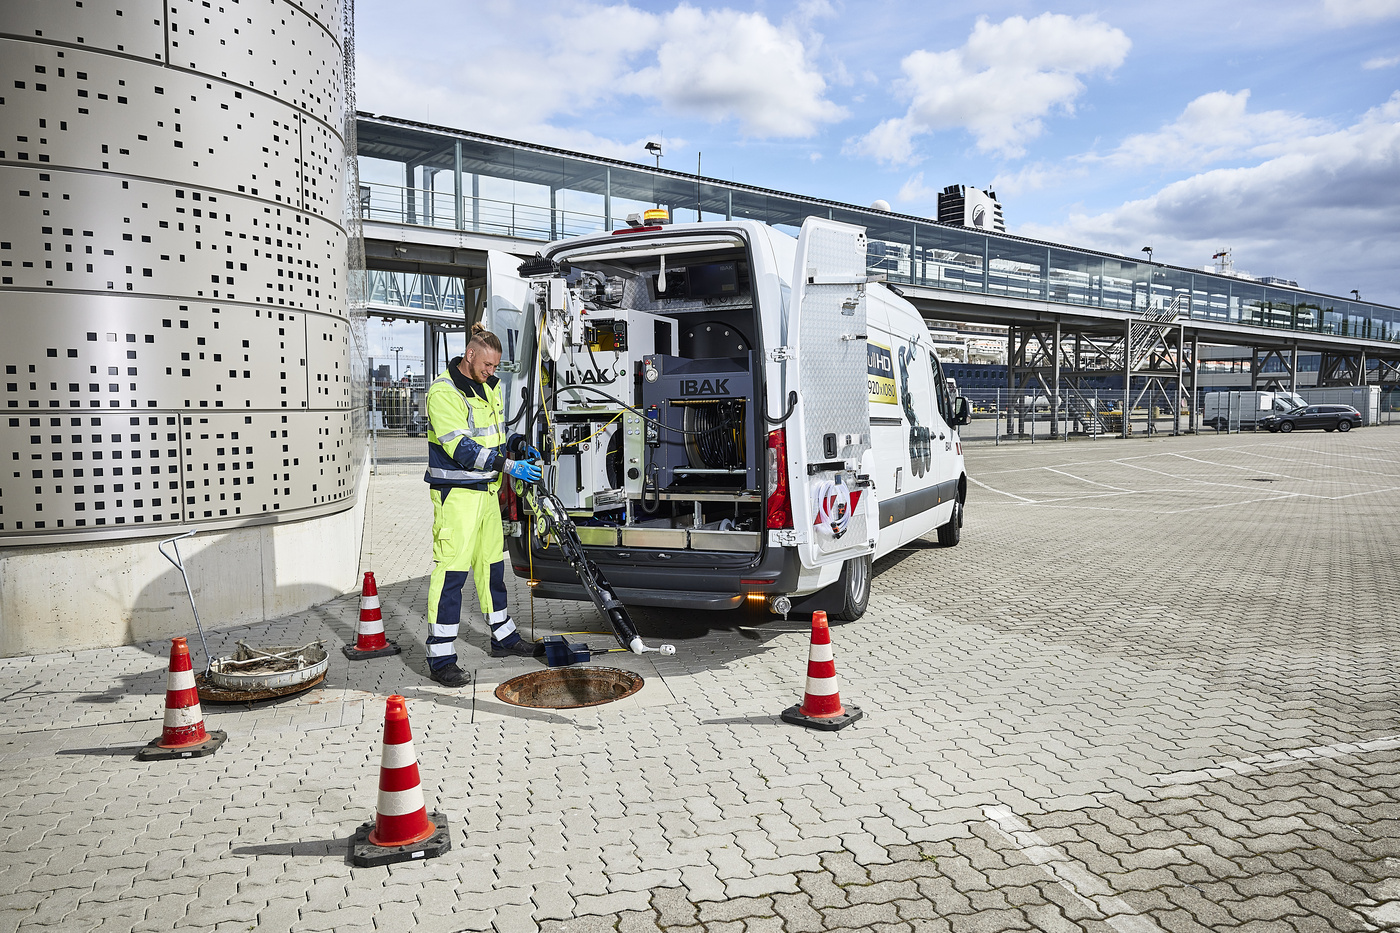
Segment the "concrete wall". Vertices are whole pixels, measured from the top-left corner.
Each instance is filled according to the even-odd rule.
[[[121,645],[182,635],[194,638],[197,632],[184,583],[179,571],[158,551],[158,538],[87,544],[81,547],[8,548],[0,552],[0,656],[33,655]],[[364,469],[354,507],[319,518],[199,534],[178,544],[205,630],[255,622],[293,613],[359,588],[358,568],[369,473]]]

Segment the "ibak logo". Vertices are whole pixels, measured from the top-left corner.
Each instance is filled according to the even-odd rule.
[[[728,378],[723,379],[681,380],[679,384],[681,394],[688,396],[708,396],[727,395],[731,394],[727,384]]]
[[[586,384],[605,385],[616,381],[616,377],[599,369],[585,368],[577,372],[571,370],[566,373],[566,383],[571,384]]]

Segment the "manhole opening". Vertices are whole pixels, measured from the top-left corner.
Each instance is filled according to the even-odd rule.
[[[561,668],[533,672],[513,678],[497,687],[495,691],[496,698],[511,705],[532,708],[567,709],[601,705],[628,697],[640,690],[644,682],[640,675],[618,669],[604,668]]]

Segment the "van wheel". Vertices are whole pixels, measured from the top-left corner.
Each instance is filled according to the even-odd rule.
[[[872,568],[872,556],[866,555],[848,560],[844,563],[841,575],[834,587],[838,592],[842,601],[842,608],[832,614],[836,621],[854,621],[862,617],[867,608],[871,590]]]
[[[949,521],[937,529],[938,544],[943,547],[954,547],[960,542],[964,513],[964,507],[961,499],[955,499],[953,511]]]

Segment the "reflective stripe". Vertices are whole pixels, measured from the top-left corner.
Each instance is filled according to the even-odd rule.
[[[503,609],[490,613],[487,617],[487,621],[489,625],[494,626],[499,624],[507,619],[509,615],[508,610]]]
[[[452,431],[438,438],[438,444],[445,447],[446,444],[460,437],[468,436],[469,432],[465,430]]]
[[[365,635],[372,635],[381,634],[385,631],[382,619],[380,620],[360,620],[358,628],[358,634]]]
[[[382,750],[381,767],[385,769],[397,769],[416,763],[416,756],[413,743],[409,741],[401,744],[384,744]]]
[[[839,694],[839,683],[837,677],[823,678],[815,678],[807,677],[806,692],[810,696],[827,696]]]
[[[443,643],[431,643],[427,644],[427,656],[432,657],[455,656],[454,642],[445,642]]]
[[[183,708],[166,707],[164,721],[164,727],[171,728],[186,727],[202,723],[202,712],[198,703],[192,706]]]
[[[495,435],[504,435],[500,425],[493,425],[481,428],[475,428],[465,432],[474,438]]]
[[[181,670],[183,671],[171,670],[168,671],[167,683],[167,690],[175,690],[194,689],[196,686],[195,678],[192,670]]]
[[[811,644],[809,652],[809,662],[827,662],[835,660],[832,646],[829,642],[825,644]]]
[[[513,620],[507,619],[504,623],[497,626],[492,626],[492,637],[494,641],[499,642],[503,641],[518,630],[517,629]]]
[[[433,623],[430,627],[430,636],[436,638],[455,639],[458,635],[459,624],[443,624]]]
[[[371,610],[381,608],[378,595],[361,596],[361,610]]]
[[[452,386],[454,390],[456,389],[455,384],[450,376],[440,376],[433,381],[432,386],[441,385],[439,384]]]
[[[494,449],[483,445],[479,450],[476,461],[473,465],[479,470],[484,469],[489,461],[494,459],[495,453]]]
[[[474,471],[448,470],[429,467],[427,473],[435,479],[452,480],[470,482],[488,481],[498,476],[498,471],[486,471],[482,472]]]
[[[421,784],[408,790],[400,791],[390,791],[380,790],[378,794],[377,814],[381,816],[400,816],[414,813],[425,809]]]

